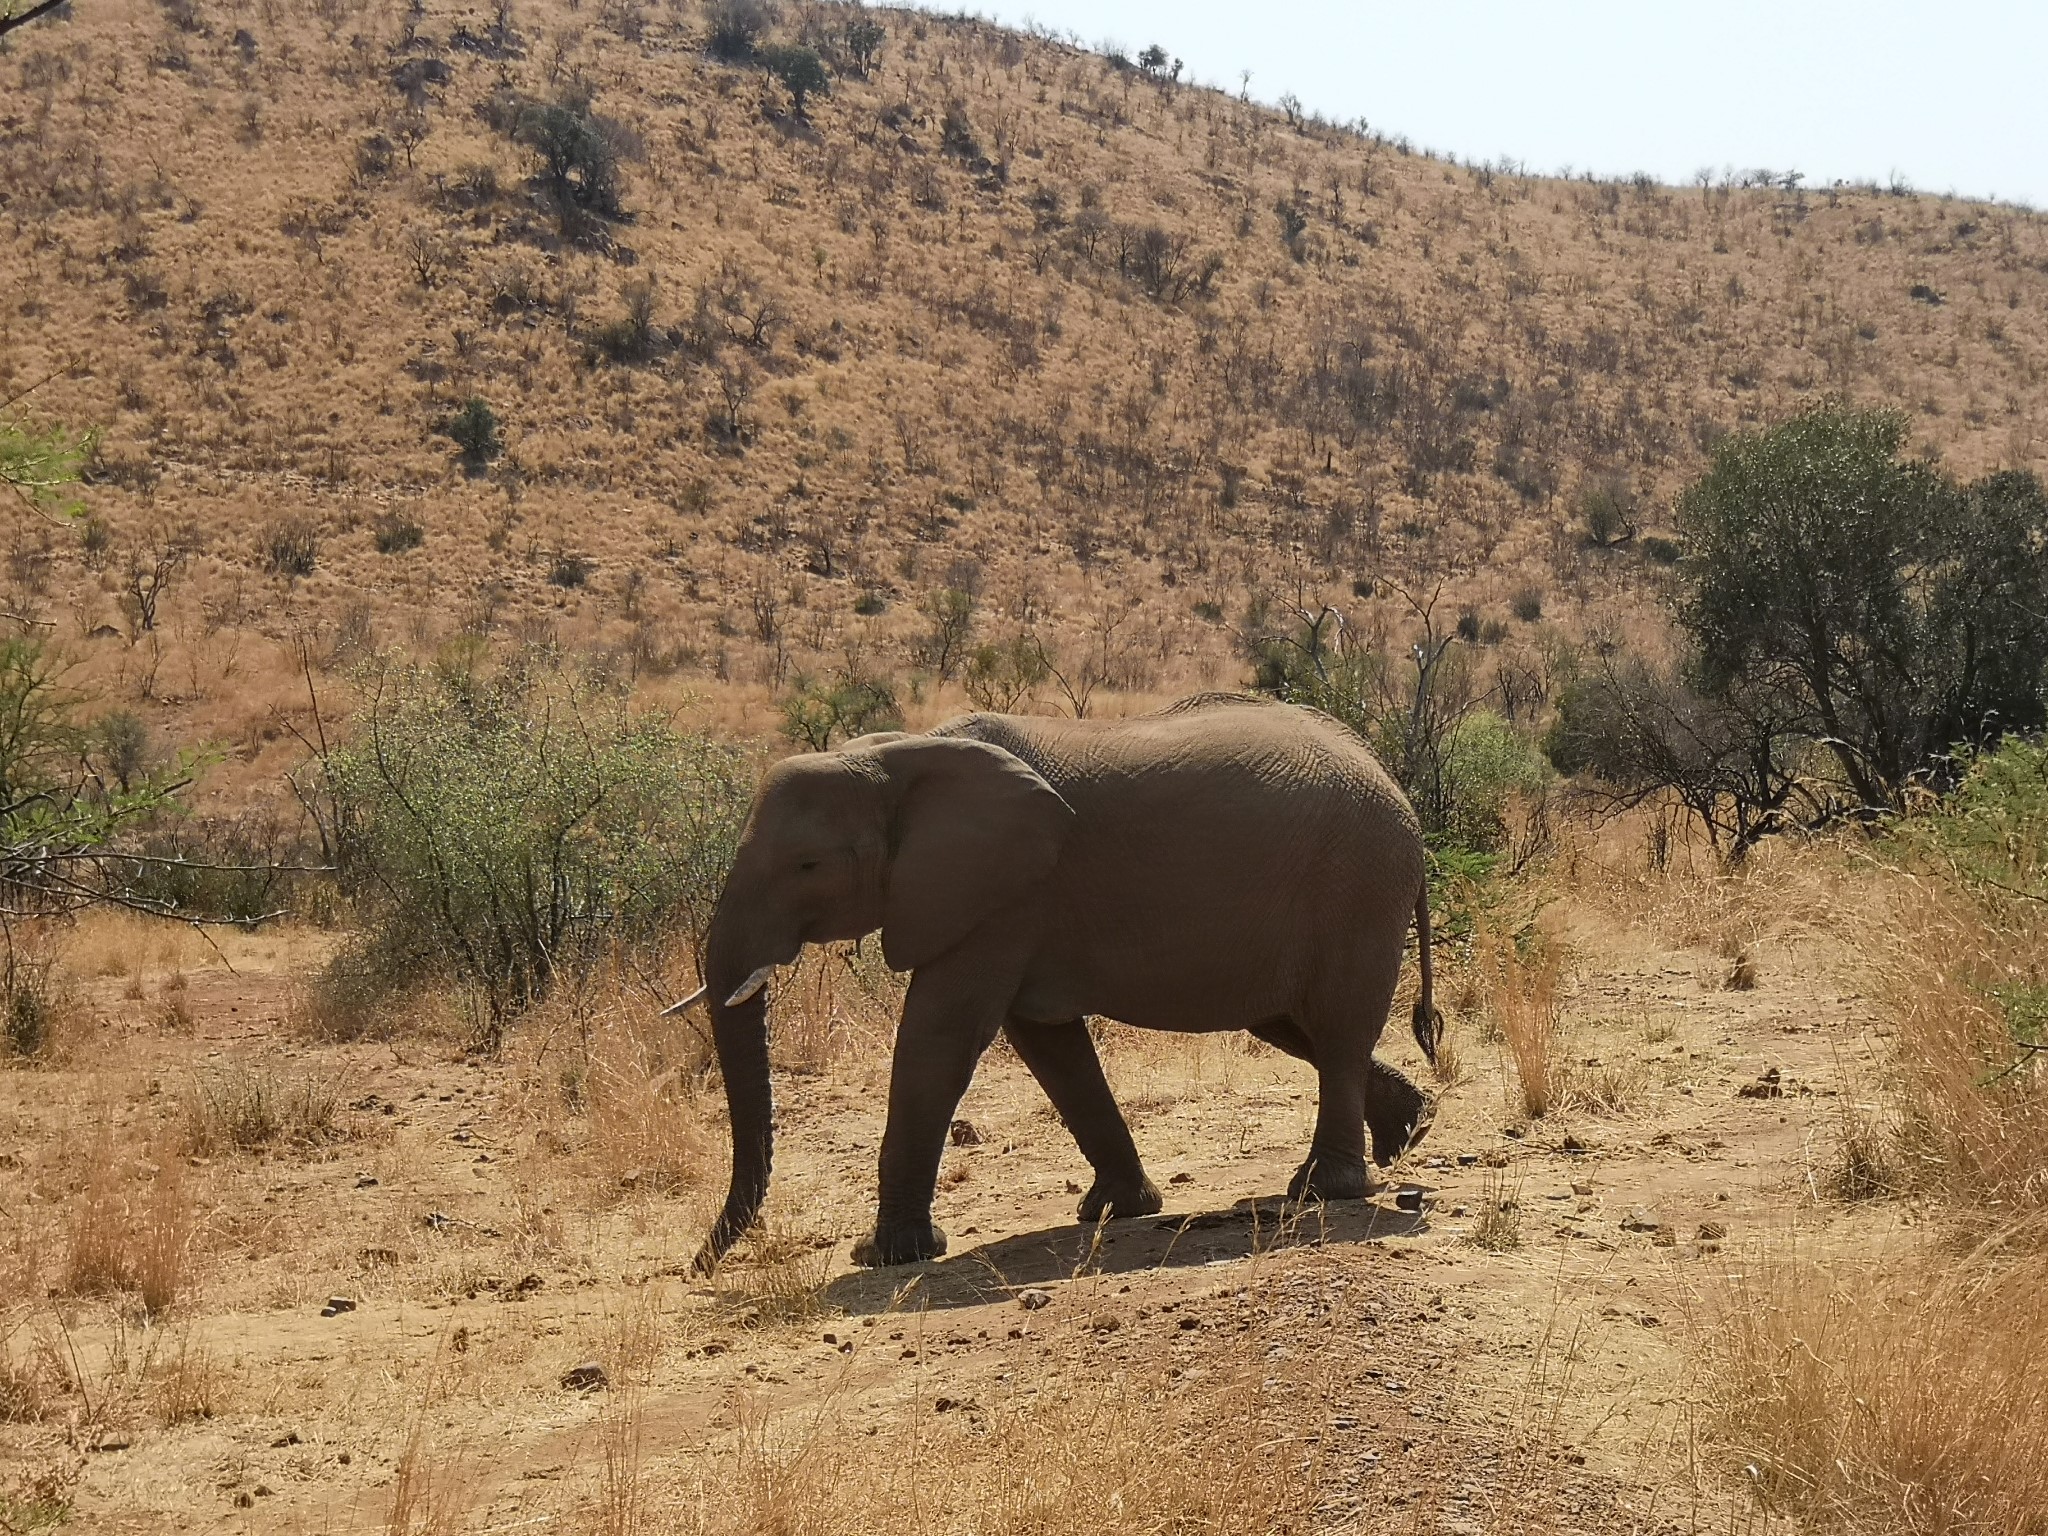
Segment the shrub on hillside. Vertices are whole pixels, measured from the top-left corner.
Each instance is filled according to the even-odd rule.
[[[536,663],[491,680],[458,670],[394,669],[369,677],[355,736],[316,765],[307,798],[324,807],[341,883],[362,925],[362,938],[336,968],[335,980],[371,997],[411,981],[443,975],[471,988],[481,1002],[480,1037],[494,1046],[511,1018],[563,978],[583,975],[608,949],[652,946],[674,924],[697,941],[724,876],[747,808],[750,774],[739,749],[678,728],[548,664]]]
[[[804,117],[807,99],[812,94],[830,94],[830,78],[819,55],[812,49],[796,45],[775,45],[759,50],[757,56],[762,66],[790,92],[797,117]]]
[[[503,445],[495,412],[481,396],[473,396],[444,425],[445,434],[461,449],[463,460],[473,468],[480,469],[501,454]]]
[[[708,0],[706,8],[706,47],[713,56],[727,62],[744,62],[752,58],[761,38],[773,23],[775,11],[763,0]]]

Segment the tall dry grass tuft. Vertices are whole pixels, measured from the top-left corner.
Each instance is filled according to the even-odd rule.
[[[182,1288],[196,1228],[197,1214],[187,1170],[181,1160],[166,1155],[152,1179],[136,1222],[133,1245],[133,1277],[146,1315],[156,1317],[169,1310]]]
[[[1562,961],[1556,946],[1532,937],[1525,950],[1509,938],[1492,934],[1483,940],[1474,961],[1485,1007],[1514,1069],[1514,1097],[1521,1113],[1532,1120],[1542,1118],[1562,1102],[1569,1072],[1561,1037],[1562,1014],[1558,994]]]
[[[1869,1270],[1842,1273],[1808,1261],[1762,1262],[1732,1282],[1710,1318],[1705,1345],[1718,1383],[1722,1430],[1749,1466],[1769,1507],[1849,1532],[1928,1533],[1986,1532],[2009,1536],[2038,1531],[2048,1500],[2048,1378],[2034,1344],[2048,1335],[2048,1259],[2038,1230],[2009,1232],[1965,1257],[1934,1264],[1882,1260]],[[2014,1261],[2000,1253],[2015,1244],[2036,1250]]]
[[[709,1134],[711,1116],[701,1079],[711,1048],[698,1019],[662,1019],[651,1001],[615,970],[607,970],[573,993],[566,991],[542,1004],[511,1048],[517,1069],[514,1093],[521,1114],[539,1140],[605,1196],[676,1195],[701,1186],[719,1161],[718,1139]]]
[[[1994,903],[1924,881],[1897,892],[1870,936],[1886,1017],[1895,1030],[1899,1114],[1898,1157],[1904,1182],[1993,1223],[2048,1210],[2048,1050],[2031,1047],[2025,1010],[2038,999],[2048,999],[2048,915],[2012,903]]]
[[[309,1147],[343,1139],[349,1134],[342,1118],[343,1090],[338,1082],[315,1075],[292,1075],[267,1069],[235,1066],[213,1075],[196,1077],[185,1098],[185,1135],[189,1151],[204,1156],[223,1151],[257,1151],[279,1146]]]
[[[129,1284],[133,1275],[132,1232],[128,1182],[116,1145],[111,1118],[103,1114],[96,1122],[84,1150],[77,1193],[72,1197],[62,1277],[63,1290],[73,1294],[95,1294],[120,1290]]]

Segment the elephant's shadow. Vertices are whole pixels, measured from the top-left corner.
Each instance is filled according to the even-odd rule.
[[[1417,1235],[1428,1230],[1428,1217],[1364,1200],[1300,1207],[1277,1195],[1244,1200],[1227,1209],[1180,1215],[1166,1214],[1094,1224],[1070,1224],[1007,1237],[961,1251],[944,1260],[914,1266],[849,1272],[827,1285],[820,1299],[849,1315],[875,1314],[896,1309],[954,1308],[1006,1301],[1022,1288],[1042,1286],[1088,1274],[1113,1274],[1220,1264],[1293,1247],[1366,1243],[1390,1237]]]

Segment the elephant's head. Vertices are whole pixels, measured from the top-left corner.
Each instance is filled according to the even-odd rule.
[[[765,985],[775,966],[793,961],[805,943],[857,938],[881,928],[884,958],[897,971],[912,971],[940,957],[1026,896],[1053,868],[1073,813],[1052,787],[1020,758],[998,747],[972,740],[886,733],[858,739],[838,751],[796,757],[774,765],[765,775],[708,931],[704,978],[729,1109],[733,1143],[731,1185],[723,1208],[696,1261],[708,1270],[754,1221],[767,1190],[773,1137]]]

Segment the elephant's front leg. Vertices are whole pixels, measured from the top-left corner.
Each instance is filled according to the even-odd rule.
[[[1160,1195],[1146,1175],[1129,1129],[1106,1081],[1099,1058],[1084,1021],[1078,1019],[1061,1024],[1044,1025],[1012,1020],[1005,1027],[1006,1038],[1043,1088],[1096,1174],[1093,1183],[1078,1205],[1079,1219],[1092,1223],[1106,1212],[1114,1218],[1151,1214],[1163,1208]]]
[[[895,1042],[887,1119],[880,1157],[880,1201],[875,1233],[854,1246],[853,1261],[871,1267],[914,1262],[944,1255],[947,1238],[930,1220],[937,1175],[950,1123],[979,1058],[1001,1026],[1008,999],[990,1000],[985,983],[958,974],[967,968],[949,966],[918,971],[911,984]]]

